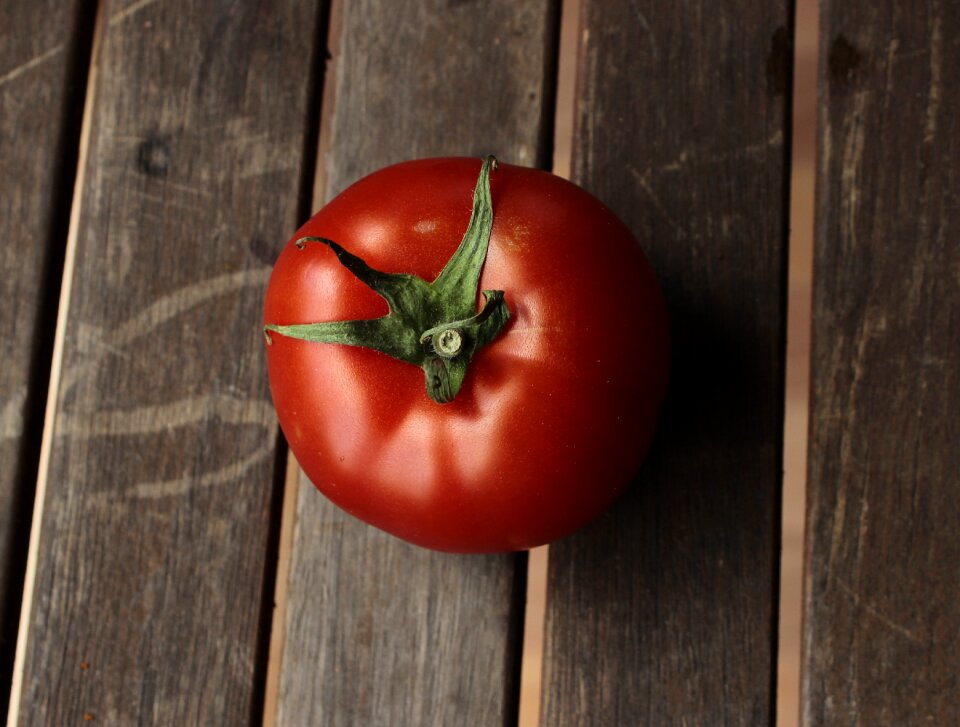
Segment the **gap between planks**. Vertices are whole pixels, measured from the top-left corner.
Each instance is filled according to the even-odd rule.
[[[86,166],[91,132],[93,101],[96,92],[100,50],[104,33],[103,13],[105,4],[99,0],[96,8],[88,78],[81,124],[80,140],[63,269],[51,367],[44,421],[23,591],[7,722],[10,726],[18,724],[25,662],[36,583],[40,535],[53,444],[55,415],[58,403],[66,329],[76,257],[81,201],[83,197],[85,182],[83,171]]]
[[[283,493],[277,569],[275,577],[274,600],[264,697],[263,727],[275,727],[278,723],[282,668],[285,643],[291,561],[296,523],[298,492],[300,481],[300,467],[288,446],[286,474]],[[342,27],[342,0],[331,0],[325,35],[318,34],[317,42],[325,44],[316,51],[324,55],[320,62],[320,75],[314,81],[322,84],[318,136],[315,155],[309,216],[323,205],[326,192],[326,160],[330,143],[336,82],[337,62],[340,57],[340,35]],[[307,220],[298,220],[299,225]]]
[[[300,468],[293,454],[287,449],[287,463],[282,502],[281,526],[277,570],[275,583],[273,616],[271,630],[264,700],[263,726],[268,727],[276,727],[279,702],[280,678],[283,653],[285,642],[285,627],[294,530],[296,525],[296,509],[298,486],[300,479]]]

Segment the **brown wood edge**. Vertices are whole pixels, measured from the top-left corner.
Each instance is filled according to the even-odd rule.
[[[778,343],[779,361],[778,385],[779,399],[777,417],[781,425],[776,441],[776,463],[775,478],[778,484],[775,490],[774,504],[776,513],[772,530],[772,548],[773,576],[771,584],[771,627],[770,631],[769,700],[768,724],[777,725],[779,698],[781,619],[783,606],[781,602],[783,554],[784,469],[787,384],[790,272],[792,234],[791,221],[793,186],[793,151],[795,140],[794,112],[795,108],[796,40],[796,0],[785,0],[786,26],[786,46],[783,50],[785,64],[782,121],[782,160],[780,233],[782,237],[781,256],[780,302],[781,320]]]

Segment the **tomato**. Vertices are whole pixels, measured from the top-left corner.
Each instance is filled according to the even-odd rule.
[[[635,237],[609,209],[576,185],[543,171],[461,157],[404,162],[376,172],[347,188],[297,231],[278,259],[268,285],[264,316],[270,386],[280,425],[302,470],[331,501],[356,517],[412,543],[447,552],[490,552],[526,549],[558,539],[582,527],[609,507],[635,475],[649,446],[667,386],[669,350],[666,308],[658,283]],[[457,305],[448,309],[435,302],[434,289],[453,290],[452,278],[464,279]],[[474,275],[448,272],[463,255],[473,255]],[[407,294],[413,289],[427,301],[407,315]],[[343,325],[364,340],[341,340]],[[454,325],[436,317],[464,317]]]

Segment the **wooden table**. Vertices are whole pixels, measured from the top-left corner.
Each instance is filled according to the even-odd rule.
[[[527,556],[465,557],[426,552],[366,527],[331,507],[291,466],[269,401],[259,323],[264,284],[281,245],[312,210],[366,172],[403,158],[494,153],[508,162],[551,168],[561,11],[559,0],[372,0],[253,2],[218,0],[9,0],[0,6],[0,509],[0,703],[9,700],[12,725],[209,725],[516,725]],[[582,13],[562,15],[579,28],[572,177],[619,213],[642,241],[667,292],[674,342],[672,385],[654,449],[632,490],[607,516],[550,550],[542,725],[760,725],[774,722],[792,66],[792,3],[786,0],[583,1]],[[960,724],[960,269],[960,2],[933,0],[916,7],[890,1],[823,0],[803,719],[809,725]]]

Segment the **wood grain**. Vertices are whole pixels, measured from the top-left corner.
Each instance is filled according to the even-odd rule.
[[[16,724],[74,724],[90,718],[99,724],[244,724],[257,716],[260,665],[272,585],[267,576],[274,503],[276,423],[268,397],[258,321],[269,266],[298,215],[305,139],[310,135],[308,113],[318,6],[312,2],[287,2],[271,8],[257,3],[101,2],[99,54],[91,71],[95,90],[74,247],[70,259],[70,294],[46,476],[23,666]]]
[[[85,64],[78,74],[73,64],[85,63],[92,31],[91,3],[47,0],[42,2],[3,2],[0,6],[0,242],[0,375],[0,649],[0,714],[5,713],[14,653],[45,398],[54,331],[56,299],[63,256],[79,136],[79,116],[82,111]]]
[[[637,235],[661,279],[670,311],[673,342],[672,379],[657,438],[639,479],[612,511],[582,532],[550,547],[542,725],[757,725],[773,723],[777,609],[785,325],[792,8],[788,1],[752,0],[732,5],[695,0],[674,3],[587,0],[584,5],[572,177],[618,212]]]
[[[960,724],[960,499],[960,243],[960,96],[960,4],[937,0],[910,7],[888,0],[865,5],[847,0],[829,0],[823,4],[818,212],[815,267],[813,361],[802,721],[807,725]]]
[[[467,557],[434,553],[411,546],[356,521],[329,504],[304,477],[298,493],[277,718],[281,725],[507,725],[516,723],[525,561],[522,555]],[[424,156],[496,154],[506,162],[543,165],[549,152],[557,8],[548,0],[521,3],[495,0],[486,3],[378,0],[345,3],[331,23],[339,45],[333,50],[336,72],[325,162],[327,198],[363,175],[392,162]]]

